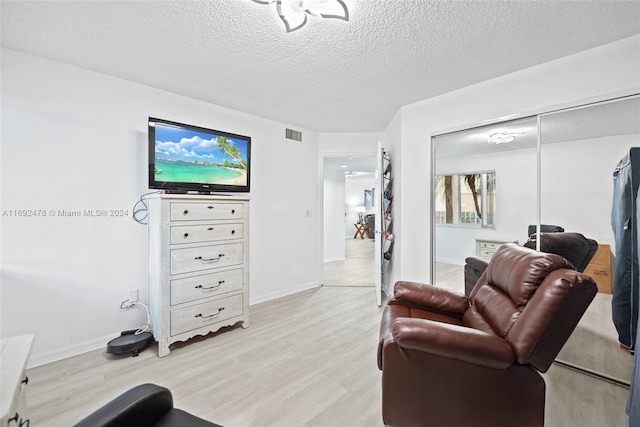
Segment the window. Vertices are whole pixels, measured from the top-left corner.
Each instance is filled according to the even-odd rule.
[[[495,228],[496,199],[495,194],[496,182],[495,171],[488,171],[468,174],[446,175],[436,175],[435,180],[435,200],[436,224],[476,224],[486,228]]]

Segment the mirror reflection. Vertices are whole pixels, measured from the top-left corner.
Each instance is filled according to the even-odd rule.
[[[537,222],[537,188],[536,184],[537,168],[537,117],[531,117],[492,125],[484,126],[434,137],[434,217],[436,221],[434,228],[435,255],[434,284],[464,293],[466,280],[464,270],[467,257],[477,257],[488,261],[496,247],[505,242],[524,242],[528,236],[528,226]]]
[[[620,160],[634,147],[640,147],[640,97],[636,96],[435,136],[432,141],[434,165],[433,190],[434,221],[433,228],[433,284],[467,294],[483,270],[497,247],[506,242],[525,244],[538,225],[543,233],[578,233],[593,245],[592,259],[580,267],[597,282],[600,291],[557,358],[561,363],[623,383],[629,382],[633,357],[629,351],[620,347],[620,337],[612,319],[612,280],[616,249],[611,217],[613,198],[613,173]],[[538,118],[540,122],[539,149],[538,154]],[[483,199],[487,204],[487,211],[483,209]],[[487,184],[483,187],[483,174]]]
[[[612,378],[629,382],[633,358],[630,352],[620,347],[621,341],[613,321],[612,296],[613,261],[616,255],[611,216],[614,201],[612,177],[617,164],[629,152],[630,148],[640,146],[640,98],[634,97],[543,115],[540,120],[541,132],[541,186],[540,217],[542,223],[555,224],[564,228],[566,232],[577,232],[598,242],[598,250],[584,271],[596,281],[599,292],[569,340],[556,358],[571,365],[594,371]]]

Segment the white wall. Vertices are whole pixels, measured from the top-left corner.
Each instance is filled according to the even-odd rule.
[[[251,246],[250,301],[255,303],[318,285],[321,281],[321,216],[318,134],[304,129],[305,142],[301,143],[284,140],[284,124],[209,104],[174,94],[2,48],[2,106],[1,211],[23,209],[50,211],[86,209],[108,209],[129,210],[129,217],[19,217],[1,216],[1,337],[30,333],[36,334],[31,365],[36,365],[106,345],[108,340],[123,330],[138,327],[146,319],[141,309],[135,308],[122,313],[118,308],[130,288],[139,288],[141,301],[146,301],[147,253],[146,227],[130,220],[131,209],[139,197],[147,191],[147,116],[153,116],[252,136]]]
[[[381,133],[372,133],[363,132],[359,133],[321,133],[319,136],[319,149],[322,156],[344,156],[348,155],[367,156],[375,156],[377,153],[377,144],[381,139]]]
[[[547,111],[552,107],[563,104],[578,103],[583,100],[623,91],[627,93],[640,91],[640,36],[635,36],[627,39],[543,64],[401,108],[400,116],[401,132],[396,131],[397,123],[395,119],[384,132],[395,136],[400,135],[401,155],[400,181],[396,172],[395,201],[400,195],[402,216],[396,215],[397,236],[395,257],[401,254],[398,270],[398,258],[395,259],[394,278],[430,282],[431,268],[429,261],[431,254],[431,239],[430,235],[431,207],[429,196],[431,151],[430,138],[444,130],[459,129],[510,115]]]
[[[324,196],[323,211],[323,258],[324,262],[338,261],[345,259],[344,229],[345,217],[345,177],[342,171],[325,170],[323,181],[323,192]]]

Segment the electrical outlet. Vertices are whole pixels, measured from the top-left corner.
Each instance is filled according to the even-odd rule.
[[[133,303],[138,301],[138,290],[137,288],[135,289],[130,289],[128,292],[128,299],[129,303]]]

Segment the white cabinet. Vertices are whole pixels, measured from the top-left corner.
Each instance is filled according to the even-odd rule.
[[[477,237],[476,240],[476,255],[480,257],[487,258],[491,258],[498,247],[506,243],[519,243],[516,239],[505,238],[487,237]]]
[[[1,384],[0,396],[1,402],[1,416],[0,426],[15,427],[29,425],[29,419],[27,415],[26,390],[28,379],[26,375],[26,367],[33,341],[33,335],[24,335],[0,340],[0,362]]]
[[[158,355],[162,357],[169,354],[171,344],[242,322],[242,327],[248,327],[249,275],[249,201],[245,198],[220,196],[174,195],[158,195],[149,199],[149,304],[152,332],[158,344]]]

